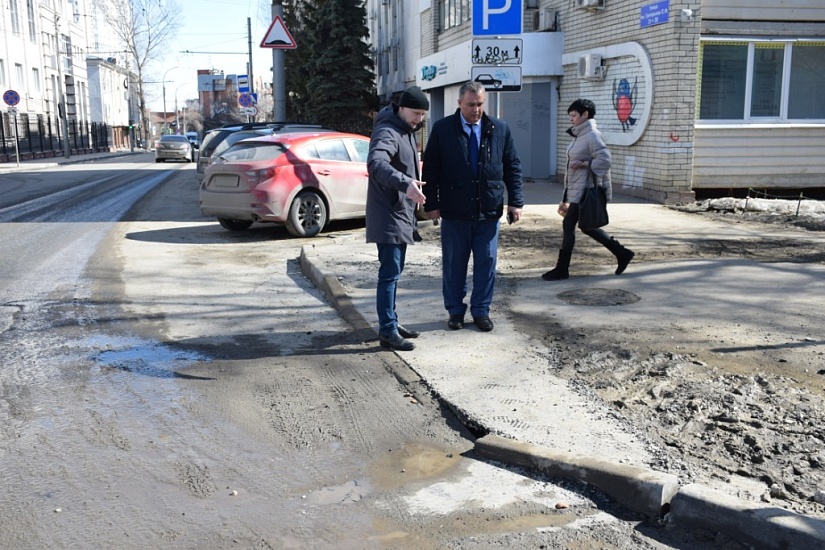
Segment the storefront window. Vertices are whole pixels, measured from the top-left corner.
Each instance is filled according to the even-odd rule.
[[[703,41],[701,45],[698,86],[699,90],[697,115],[700,120],[749,120],[763,123],[765,119],[794,120],[825,119],[825,42],[781,41],[762,42],[734,41]],[[786,72],[786,64],[790,64],[790,70]]]

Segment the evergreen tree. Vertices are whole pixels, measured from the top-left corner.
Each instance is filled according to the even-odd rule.
[[[297,46],[285,60],[288,116],[309,122],[321,124],[340,130],[369,134],[372,126],[372,116],[377,105],[374,83],[373,65],[370,57],[365,2],[361,0],[294,0],[284,7],[287,25],[295,25],[293,33]]]

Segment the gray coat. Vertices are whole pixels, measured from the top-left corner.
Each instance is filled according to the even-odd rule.
[[[367,163],[369,177],[366,210],[366,242],[385,244],[413,244],[416,204],[405,195],[408,185],[414,180],[420,180],[418,151],[414,131],[407,123],[398,116],[398,106],[390,105],[378,112],[373,129]]]
[[[608,201],[612,199],[612,191],[610,171],[611,163],[611,154],[602,135],[598,130],[595,120],[590,119],[567,130],[568,134],[574,138],[567,150],[568,163],[565,178],[565,202],[576,203],[580,202],[585,188],[590,180],[590,170],[594,173],[600,186],[605,188]],[[570,168],[570,163],[577,160],[589,162],[589,166],[576,169]]]

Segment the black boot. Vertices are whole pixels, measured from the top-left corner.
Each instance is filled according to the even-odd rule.
[[[555,268],[543,274],[541,278],[547,281],[563,280],[569,278],[569,267],[572,254],[572,251],[560,250],[557,263]]]
[[[625,270],[636,254],[631,250],[623,246],[615,239],[611,238],[609,242],[605,246],[616,256],[618,264],[615,274],[620,276]]]

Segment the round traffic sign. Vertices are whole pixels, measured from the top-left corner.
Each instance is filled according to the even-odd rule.
[[[242,93],[239,97],[238,101],[241,106],[246,107],[252,107],[254,104],[254,100],[251,94],[247,93]]]
[[[16,91],[12,90],[8,90],[3,93],[3,99],[6,104],[10,106],[14,106],[18,104],[20,100],[20,96]]]

